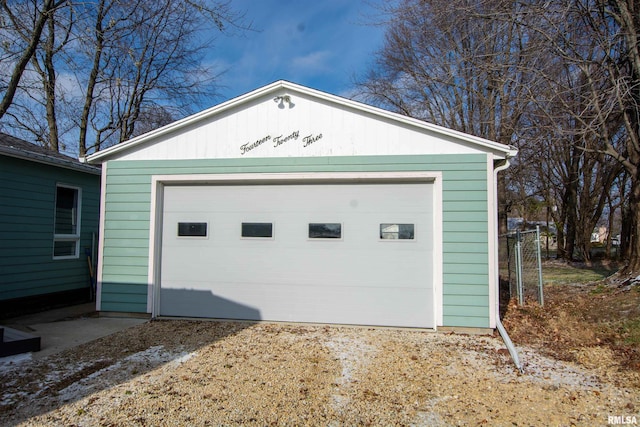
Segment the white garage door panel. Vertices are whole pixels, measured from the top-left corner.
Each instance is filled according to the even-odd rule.
[[[421,283],[417,281],[406,282],[410,271],[425,270],[418,265],[430,266],[429,262],[420,253],[397,251],[397,259],[393,260],[381,250],[377,253],[368,253],[340,250],[339,245],[328,244],[321,249],[316,247],[302,255],[299,250],[290,249],[280,250],[266,248],[261,251],[246,251],[222,250],[213,255],[202,250],[195,253],[182,263],[184,269],[177,268],[170,272],[163,271],[163,286],[172,283],[211,283],[211,281],[241,284],[246,283],[262,284],[275,283],[324,286],[318,279],[338,281],[344,285],[360,287],[386,287],[398,280],[406,285],[410,283]],[[165,257],[182,258],[188,250],[178,249],[165,251]],[[385,243],[374,242],[373,244],[385,245]],[[344,273],[352,270],[353,274]]]
[[[425,327],[431,322],[425,303],[432,298],[427,290],[396,288],[391,295],[386,288],[357,288],[330,286],[323,287],[270,284],[239,289],[237,285],[216,283],[215,290],[206,290],[201,292],[168,290],[163,289],[163,295],[172,302],[164,308],[162,314],[168,316],[211,317],[222,318],[331,323],[382,325],[392,326]]]
[[[160,315],[292,321],[434,327],[432,271],[433,248],[432,229],[432,184],[399,184],[280,185],[256,186],[166,186],[164,194]],[[380,223],[415,223],[416,240],[411,241],[380,241],[379,236]],[[314,222],[334,222],[342,224],[342,240],[308,239],[308,224]],[[241,222],[270,222],[274,224],[274,239],[240,239]],[[177,222],[207,222],[209,234],[206,238],[177,237]]]

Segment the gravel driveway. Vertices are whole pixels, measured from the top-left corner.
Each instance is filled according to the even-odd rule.
[[[532,350],[520,349],[526,372],[520,375],[514,368],[500,339],[487,336],[469,336],[394,329],[228,322],[162,320],[149,322],[40,360],[14,358],[0,365],[0,417],[3,425],[105,426],[304,425],[342,426],[361,425],[607,425],[609,416],[638,416],[640,393],[638,378],[619,377],[615,366],[600,366],[590,369],[546,358]]]

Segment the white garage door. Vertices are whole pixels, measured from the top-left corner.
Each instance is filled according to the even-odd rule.
[[[379,184],[229,185],[165,186],[164,196],[159,315],[177,316],[420,327],[434,327],[433,256],[433,185],[423,182]]]

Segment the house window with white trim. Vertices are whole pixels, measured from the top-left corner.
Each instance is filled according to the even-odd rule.
[[[63,185],[57,185],[56,192],[54,225],[54,236],[53,259],[70,259],[79,257],[80,235],[80,221],[81,189]]]

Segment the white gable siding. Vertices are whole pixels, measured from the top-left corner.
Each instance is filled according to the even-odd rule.
[[[189,126],[155,139],[149,144],[139,144],[118,156],[120,160],[167,160],[171,159],[304,157],[417,154],[470,154],[483,152],[479,147],[408,125],[389,122],[361,111],[356,111],[344,106],[337,107],[302,94],[290,94],[292,106],[286,103],[280,109],[272,94],[254,100],[249,104],[203,120],[196,126]]]

